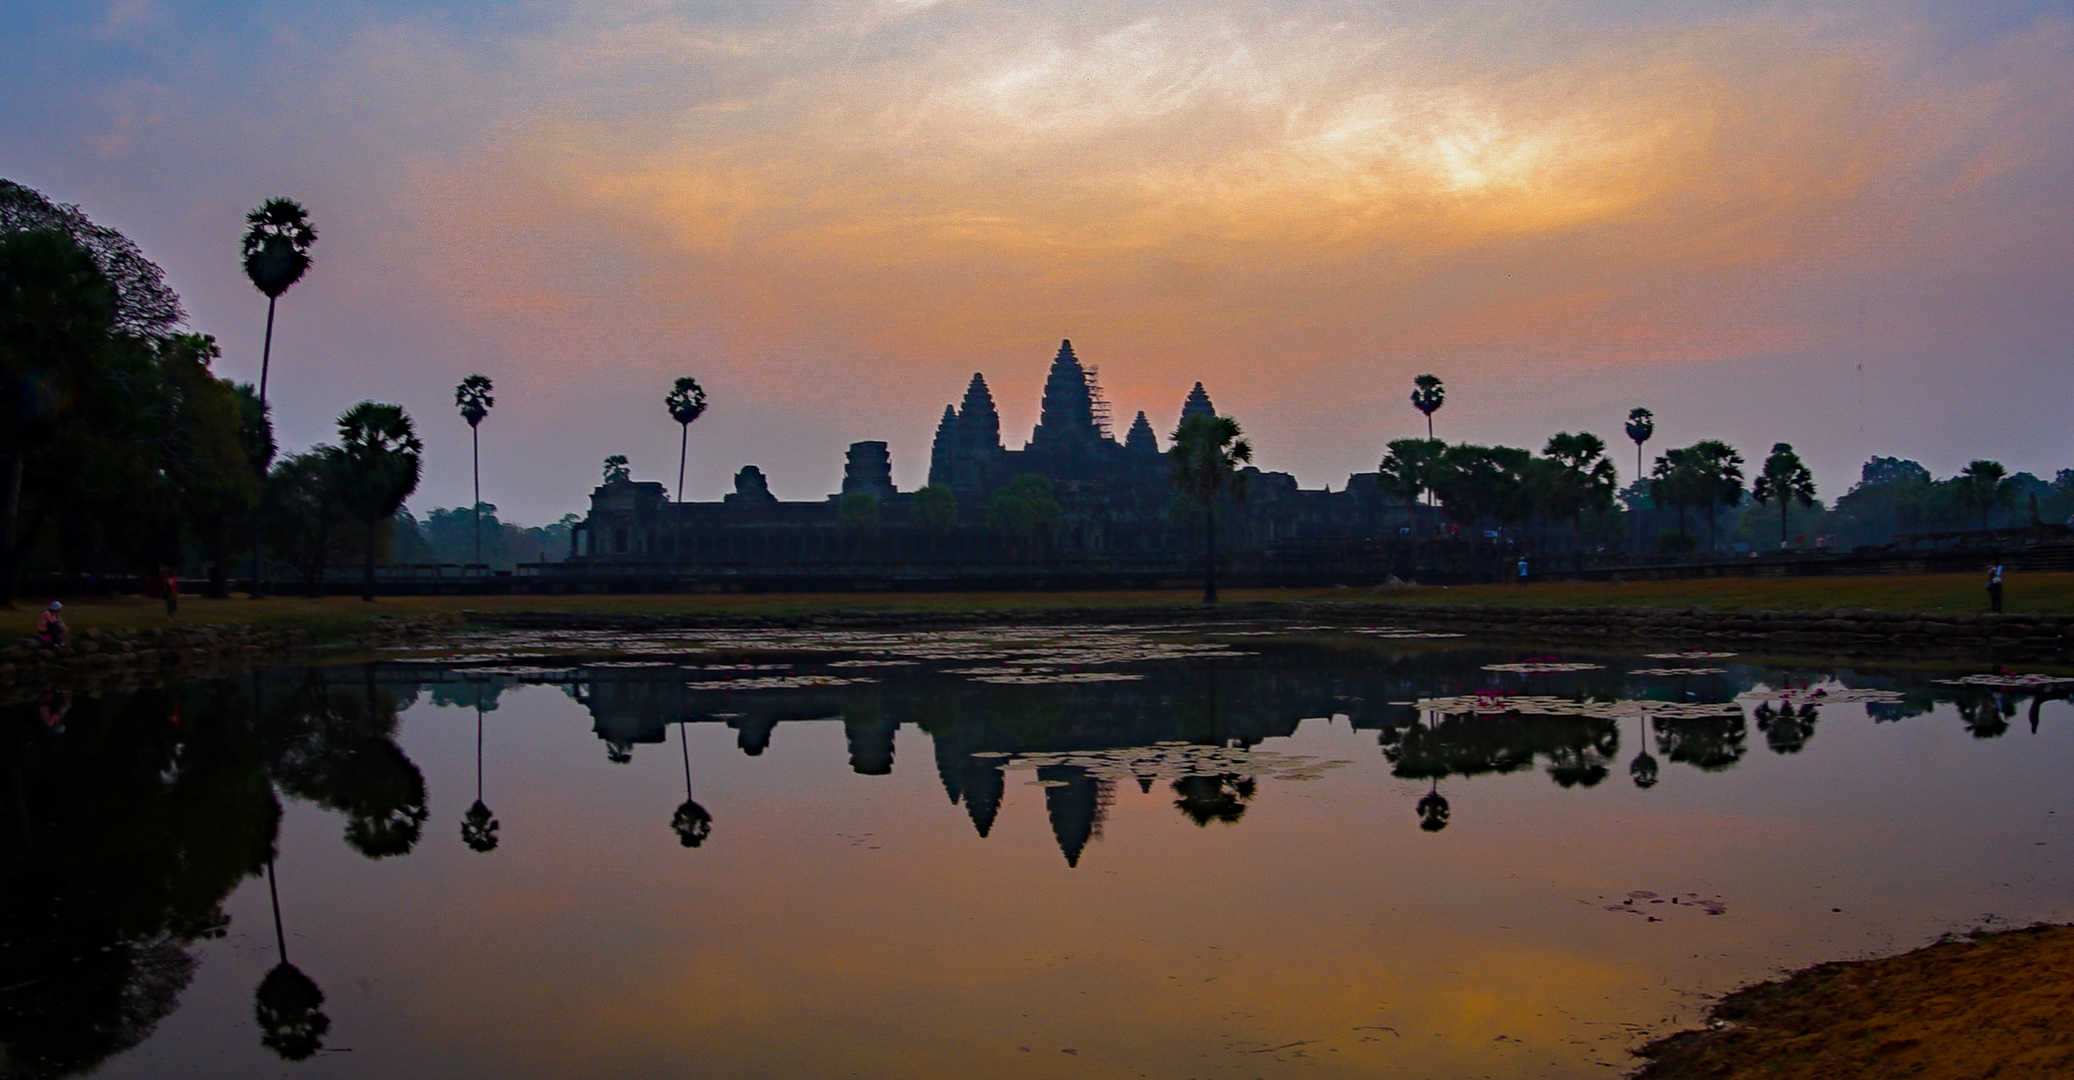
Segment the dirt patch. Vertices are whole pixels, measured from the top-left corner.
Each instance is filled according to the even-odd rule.
[[[1845,1080],[1898,1077],[1938,1080],[1991,1077],[2001,1080],[2074,1076],[2074,926],[2040,926],[2024,930],[1945,941],[1888,959],[1827,963],[1728,995],[1712,1010],[1707,1028],[1671,1035],[1635,1052],[1650,1062],[1635,1074],[1637,1080]]]

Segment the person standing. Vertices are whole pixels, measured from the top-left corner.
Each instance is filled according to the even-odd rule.
[[[2003,582],[2004,566],[1999,559],[1989,564],[1986,586],[1991,612],[1998,614],[2003,613]]]
[[[1527,558],[1523,554],[1518,561],[1517,570],[1518,584],[1521,586],[1527,586],[1529,579],[1529,563]]]
[[[160,575],[162,586],[162,596],[168,621],[173,619],[177,613],[179,593],[176,570],[161,567]]]

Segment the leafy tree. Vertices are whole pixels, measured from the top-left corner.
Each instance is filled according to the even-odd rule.
[[[1961,507],[1979,512],[1982,531],[1988,529],[1991,509],[2013,505],[2014,498],[2014,485],[2010,483],[2004,466],[1992,460],[1978,459],[1971,462],[1954,479],[1954,492]]]
[[[1637,454],[1637,478],[1643,477],[1643,445],[1652,438],[1655,428],[1653,414],[1648,408],[1636,407],[1630,411],[1626,423],[1625,430],[1628,437],[1635,443]]]
[[[0,501],[0,601],[13,607],[17,567],[36,530],[21,530],[20,511],[29,456],[48,447],[71,418],[76,399],[99,381],[113,338],[117,296],[89,254],[62,232],[50,228],[0,234],[0,453],[5,453],[5,489]]]
[[[415,434],[412,422],[401,406],[364,401],[341,415],[338,421],[341,441],[340,451],[346,501],[350,513],[365,527],[362,600],[374,601],[374,571],[378,542],[387,524],[417,486],[422,472],[422,444]]]
[[[1385,495],[1404,499],[1411,524],[1414,564],[1419,563],[1419,550],[1427,530],[1418,520],[1417,500],[1431,490],[1432,482],[1446,449],[1445,444],[1435,439],[1392,439],[1378,470],[1378,481]]]
[[[1474,534],[1486,520],[1495,519],[1501,527],[1525,520],[1533,510],[1529,482],[1533,456],[1525,449],[1458,444],[1447,447],[1432,478],[1432,489],[1450,518],[1472,533],[1472,554],[1477,546]]]
[[[930,484],[916,491],[911,499],[911,518],[917,524],[929,529],[941,531],[954,527],[958,519],[958,508],[955,493],[947,486],[939,484]]]
[[[209,566],[208,596],[227,597],[234,523],[252,512],[260,497],[262,472],[252,464],[245,427],[246,402],[236,385],[212,375],[209,364],[221,354],[213,338],[203,335],[177,335],[158,341],[158,369],[163,381],[166,416],[163,467],[167,480],[180,496],[180,510],[191,533],[200,542]]]
[[[1428,424],[1428,440],[1433,439],[1433,415],[1445,402],[1445,386],[1439,378],[1431,374],[1422,374],[1414,379],[1414,389],[1410,396],[1411,403],[1424,415]]]
[[[471,429],[471,442],[473,493],[472,514],[474,530],[474,564],[482,565],[480,480],[479,471],[479,425],[494,405],[493,384],[486,376],[475,374],[467,377],[456,387],[455,399],[458,410]]]
[[[347,516],[345,465],[338,447],[321,444],[303,453],[291,455],[276,463],[270,472],[264,495],[273,548],[302,574],[309,597],[321,597],[324,572],[333,561],[351,555],[343,529]]]
[[[838,522],[843,528],[858,532],[868,532],[877,529],[881,520],[881,510],[878,498],[866,492],[852,491],[843,495],[838,503]]]
[[[1751,495],[1761,506],[1777,499],[1780,510],[1780,545],[1785,546],[1789,532],[1788,515],[1791,504],[1797,500],[1804,508],[1813,506],[1816,492],[1813,474],[1797,455],[1789,443],[1777,443],[1773,447],[1752,487]]]
[[[625,455],[615,454],[604,459],[602,471],[603,481],[607,485],[630,482],[629,460]]]
[[[700,418],[707,407],[707,394],[693,377],[679,377],[665,400],[671,417],[680,424],[680,466],[677,487],[677,500],[682,502],[682,489],[688,445],[688,426]]]
[[[1060,504],[1054,499],[1051,480],[1039,474],[1024,474],[1016,477],[990,497],[986,509],[986,519],[989,526],[1038,548],[1058,531],[1063,516]]]
[[[262,410],[266,403],[272,335],[278,299],[304,276],[312,262],[309,254],[318,236],[303,206],[291,199],[277,197],[266,201],[246,215],[247,227],[241,241],[242,266],[249,279],[269,300],[262,356],[262,370],[257,393]],[[253,524],[253,598],[263,595],[264,588],[259,559],[260,520],[256,509]]]
[[[1204,604],[1216,604],[1216,503],[1228,492],[1235,500],[1244,498],[1244,478],[1238,467],[1252,461],[1252,449],[1236,420],[1230,417],[1197,415],[1184,418],[1172,435],[1167,456],[1170,463],[1169,477],[1175,488],[1195,504],[1203,513],[1206,548]]]

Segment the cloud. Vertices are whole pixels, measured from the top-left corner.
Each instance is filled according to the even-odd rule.
[[[325,275],[375,309],[383,354],[408,355],[420,327],[526,399],[595,411],[526,434],[562,454],[565,429],[620,434],[617,411],[689,369],[715,390],[731,463],[760,459],[789,496],[832,482],[847,438],[892,438],[903,484],[913,482],[938,410],[980,369],[995,383],[1009,432],[1031,421],[1044,362],[1064,335],[1097,363],[1120,416],[1145,408],[1163,428],[1196,378],[1249,423],[1269,467],[1295,468],[1313,483],[1373,464],[1377,410],[1406,414],[1397,385],[1423,369],[1447,376],[1456,435],[1533,443],[1634,385],[1692,394],[1761,362],[1814,373],[1829,359],[1891,358],[1902,384],[1943,385],[1925,368],[1947,354],[2050,380],[2067,338],[2067,148],[2074,145],[2074,32],[2057,16],[1962,20],[1930,8],[1833,4],[1805,12],[1742,4],[1628,10],[1617,4],[1333,5],[816,0],[705,9],[626,0],[617,3],[435,11],[396,7],[220,26],[154,7],[149,59],[99,71],[82,142],[96,178],[136,165],[137,205],[186,216],[230,190],[299,191],[326,208]],[[412,367],[430,404],[463,373]],[[149,190],[163,160],[210,183]],[[1821,406],[1786,401],[1762,414],[1824,424]],[[1815,458],[1857,452],[1789,432]],[[339,334],[318,369],[352,367]],[[222,241],[206,238],[192,261],[217,268]],[[206,322],[216,305],[205,288],[190,306]],[[1845,388],[1810,382],[1813,401]]]

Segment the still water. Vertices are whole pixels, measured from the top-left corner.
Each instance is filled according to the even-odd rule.
[[[363,665],[290,668],[131,694],[53,695],[5,706],[0,1075],[495,1077],[1612,1077],[1629,1067],[1628,1046],[1695,1019],[1707,996],[1790,965],[1914,946],[1953,929],[2074,917],[2074,684],[1953,670],[1803,668],[1714,653],[1623,656],[1493,647],[1388,631],[1032,628],[935,634],[712,632],[641,636],[512,634]]]

